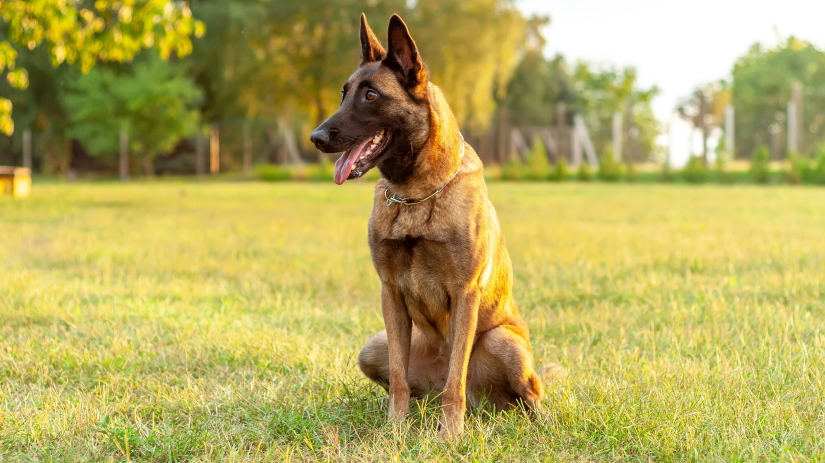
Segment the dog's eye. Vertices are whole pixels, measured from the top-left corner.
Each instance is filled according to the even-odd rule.
[[[369,101],[371,101],[375,99],[378,95],[376,92],[372,90],[368,90],[366,93],[366,99]]]

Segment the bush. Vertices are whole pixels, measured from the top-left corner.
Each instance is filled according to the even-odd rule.
[[[321,163],[310,165],[306,171],[306,177],[308,181],[326,182],[330,182],[334,180],[334,168],[332,164],[326,156],[321,158]]]
[[[501,180],[502,170],[501,166],[497,164],[493,164],[489,165],[485,165],[483,171],[484,177],[486,181],[494,181]]]
[[[669,157],[667,157],[662,165],[662,168],[660,180],[662,182],[668,183],[673,181],[673,173],[671,168],[670,163]]]
[[[615,159],[611,150],[608,149],[599,159],[598,175],[602,180],[610,182],[618,181],[621,175],[621,165]]]
[[[806,178],[810,176],[809,170],[811,170],[809,161],[806,157],[802,156],[795,152],[790,152],[788,158],[787,169],[785,173],[787,181],[791,184],[801,184]]]
[[[555,167],[551,176],[551,180],[558,181],[562,182],[568,180],[570,174],[565,157],[559,157],[556,163]]]
[[[268,164],[260,164],[255,166],[253,173],[255,178],[259,180],[272,182],[277,181],[287,181],[292,180],[292,174],[289,168],[283,166]]]
[[[507,180],[518,181],[523,178],[523,173],[524,167],[522,163],[518,157],[514,157],[503,166],[501,172],[501,180]]]
[[[537,137],[534,141],[533,145],[526,156],[526,164],[523,173],[523,178],[527,180],[544,181],[550,177],[551,171],[551,166],[548,160],[548,156],[543,141]]]
[[[592,171],[590,167],[586,162],[582,162],[577,172],[577,177],[579,181],[588,182],[592,179]]]
[[[825,184],[825,142],[817,147],[816,155],[814,165],[810,170],[808,175],[810,183]]]
[[[707,179],[707,169],[701,156],[691,156],[688,162],[682,171],[682,175],[687,182],[692,183],[704,183]]]
[[[758,146],[752,155],[751,161],[750,174],[755,182],[764,184],[768,183],[770,175],[770,153],[768,149],[765,145]]]
[[[626,172],[626,178],[628,182],[634,182],[638,181],[639,176],[638,172],[635,167],[635,164],[631,162],[627,162],[625,170]]]
[[[718,180],[721,183],[728,183],[732,180],[727,169],[727,158],[721,156],[717,153],[715,164]]]
[[[727,171],[727,161],[731,158],[731,154],[726,145],[726,138],[723,136],[720,140],[715,151],[715,168],[718,180],[721,183],[728,183],[730,180],[730,176]]]

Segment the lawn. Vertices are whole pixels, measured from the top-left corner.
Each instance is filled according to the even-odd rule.
[[[366,243],[366,223],[371,207],[372,185],[161,182],[123,184],[38,184],[29,200],[0,199],[0,461],[421,461],[825,461],[825,189],[809,187],[543,184],[494,183],[490,188],[514,263],[516,299],[529,326],[537,363],[558,361],[568,368],[571,376],[548,386],[545,408],[532,420],[519,412],[470,411],[463,436],[450,444],[435,439],[439,400],[417,403],[406,425],[385,423],[385,392],[361,377],[354,360],[366,337],[382,328],[378,285]]]

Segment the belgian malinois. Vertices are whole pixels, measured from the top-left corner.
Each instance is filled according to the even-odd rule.
[[[361,14],[361,65],[343,86],[340,109],[313,132],[310,140],[324,153],[344,152],[335,164],[334,180],[339,185],[377,167],[382,175],[376,186],[368,237],[373,263],[382,283],[381,304],[386,329],[372,336],[361,351],[357,362],[365,375],[389,391],[389,419],[399,419],[408,414],[410,397],[441,390],[443,408],[439,436],[447,439],[463,431],[466,403],[479,404],[483,399],[503,410],[520,403],[529,411],[538,406],[543,394],[542,384],[534,370],[527,326],[519,316],[512,292],[512,267],[496,213],[488,198],[480,159],[459,132],[457,122],[440,89],[429,81],[429,73],[405,24],[397,14],[391,17],[388,28],[388,50],[384,49]]]

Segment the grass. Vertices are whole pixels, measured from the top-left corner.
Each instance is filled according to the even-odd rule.
[[[367,336],[382,328],[378,283],[367,252],[366,229],[372,193],[370,184],[156,183],[35,185],[34,196],[24,201],[0,200],[0,461],[446,461],[825,461],[825,189],[788,187],[495,183],[489,187],[514,261],[516,298],[529,325],[538,363],[560,361],[572,375],[549,388],[546,408],[532,421],[517,411],[505,413],[470,412],[464,435],[452,444],[435,440],[438,400],[419,403],[405,426],[385,423],[385,392],[361,378],[354,359]]]

